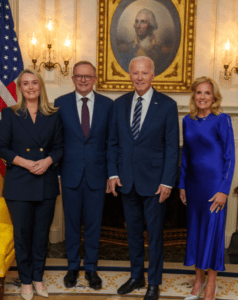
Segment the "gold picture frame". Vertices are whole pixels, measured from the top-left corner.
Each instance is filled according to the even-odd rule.
[[[153,83],[154,88],[162,92],[190,92],[190,86],[193,80],[194,66],[195,30],[196,8],[196,0],[98,0],[97,61],[98,78],[97,85],[97,90],[106,91],[129,91],[133,90],[128,71],[129,62],[131,58],[140,55],[146,55],[151,57],[155,63],[155,77]],[[142,46],[137,43],[137,37],[140,33],[140,29],[136,30],[135,22],[140,18],[142,13],[147,13],[148,10],[151,17],[150,19],[151,29],[150,33],[153,38],[148,39],[148,43]],[[155,42],[159,39],[160,43]]]

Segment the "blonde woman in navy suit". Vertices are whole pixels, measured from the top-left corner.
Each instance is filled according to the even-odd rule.
[[[0,124],[0,157],[6,161],[6,172],[3,193],[11,215],[14,229],[14,238],[17,264],[19,275],[22,285],[22,291],[21,295],[23,299],[30,300],[33,298],[33,286],[39,296],[48,297],[48,292],[42,280],[46,257],[49,232],[53,217],[56,198],[59,193],[59,189],[57,171],[56,167],[63,153],[62,125],[58,116],[57,109],[50,106],[47,97],[44,82],[37,72],[30,70],[23,70],[19,76],[17,82],[17,91],[18,101],[15,106],[3,109]]]

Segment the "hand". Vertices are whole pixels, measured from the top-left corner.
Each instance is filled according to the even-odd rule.
[[[187,205],[186,201],[186,197],[185,190],[184,189],[180,189],[180,198],[185,206],[186,205]]]
[[[36,161],[36,165],[30,170],[30,172],[36,175],[41,175],[46,172],[46,171],[50,165],[51,165],[53,161],[51,157],[47,157],[47,158]]]
[[[117,196],[118,195],[115,190],[117,185],[121,187],[122,185],[119,178],[118,177],[116,178],[109,179],[109,183],[110,189],[114,196]]]
[[[37,162],[35,161],[30,160],[26,159],[24,159],[22,166],[23,167],[30,171],[30,172],[37,166]]]
[[[216,209],[216,214],[219,210],[223,210],[224,207],[227,199],[227,195],[221,192],[216,193],[210,200],[207,201],[209,202],[213,202],[213,203],[210,208],[211,213],[213,213]]]
[[[161,203],[165,201],[170,195],[171,191],[171,188],[167,187],[163,185],[160,185],[156,193],[155,193],[156,195],[160,194],[159,204],[160,203]]]
[[[106,189],[106,193],[111,193],[110,184],[109,185],[109,180],[107,180]]]

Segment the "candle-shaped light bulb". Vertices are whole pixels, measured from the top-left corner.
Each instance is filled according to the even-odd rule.
[[[36,37],[34,31],[32,34],[28,34],[28,54],[30,58],[36,60],[34,59],[38,59],[40,55],[40,48],[38,39]]]
[[[35,34],[33,31],[33,36],[32,37],[31,42],[34,46],[35,44],[36,46],[37,40],[35,36]]]
[[[65,41],[64,45],[67,47],[71,46],[71,40],[69,39],[69,35],[68,35]]]
[[[227,40],[224,45],[224,47],[222,53],[222,61],[223,65],[230,65],[233,59],[233,51],[231,43],[228,37]]]
[[[73,53],[72,44],[72,38],[71,40],[68,33],[67,37],[63,43],[61,50],[61,55],[64,61],[69,61],[72,57]]]
[[[50,17],[49,17],[46,22],[45,27],[45,37],[47,45],[51,44],[52,45],[54,41],[56,33],[56,28],[54,27],[56,27],[54,22],[52,18]]]
[[[52,20],[49,20],[48,24],[46,26],[50,32],[51,31],[53,30],[53,24]]]
[[[228,38],[225,44],[225,50],[230,50],[231,47],[229,39]]]

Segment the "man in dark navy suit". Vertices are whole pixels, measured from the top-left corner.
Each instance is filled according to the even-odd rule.
[[[126,221],[131,265],[131,278],[118,289],[118,294],[127,294],[138,288],[145,287],[144,268],[144,242],[143,233],[145,216],[149,241],[149,251],[150,261],[148,271],[148,288],[144,300],[154,300],[159,299],[159,286],[162,282],[163,256],[163,224],[165,212],[165,199],[169,197],[172,188],[175,183],[178,163],[179,138],[177,104],[171,98],[154,90],[151,86],[154,76],[154,63],[150,58],[142,56],[132,59],[129,66],[130,78],[135,88],[134,92],[126,94],[116,100],[114,107],[108,142],[108,168],[110,188],[114,195],[118,195],[115,189],[117,185],[121,193]]]
[[[81,224],[83,218],[84,226],[84,235],[85,255],[84,259],[85,277],[89,282],[90,287],[97,290],[101,288],[102,282],[96,271],[97,267],[99,242],[104,201],[107,182],[106,154],[108,130],[113,104],[113,100],[93,92],[93,86],[97,80],[95,67],[89,62],[85,61],[81,61],[74,66],[72,79],[76,90],[55,100],[55,106],[60,108],[58,111],[63,124],[64,148],[64,153],[61,166],[61,177],[63,202],[65,217],[65,238],[66,252],[68,260],[68,271],[64,279],[64,283],[66,287],[72,287],[76,285],[81,259],[79,254],[79,250],[81,238]]]

